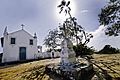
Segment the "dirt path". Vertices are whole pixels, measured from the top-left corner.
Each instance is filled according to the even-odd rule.
[[[1,67],[0,72],[0,80],[22,80],[27,79],[28,80],[32,79],[32,80],[36,79],[37,80],[37,77],[39,77],[39,80],[47,80],[51,78],[46,74],[44,74],[45,66],[45,65],[53,63],[57,63],[61,60],[59,58],[57,59],[49,59],[37,61],[27,63],[16,65],[4,67]],[[37,74],[38,76],[34,76]],[[40,75],[38,75],[39,73]]]

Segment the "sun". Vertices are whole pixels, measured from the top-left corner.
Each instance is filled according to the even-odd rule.
[[[66,15],[65,15],[64,11],[60,14],[59,15],[60,9],[56,7],[61,3],[62,0],[58,0],[57,4],[56,2],[55,12],[56,18],[61,21],[66,21],[64,20],[70,16]],[[70,5],[69,5],[71,9],[71,15],[74,16],[75,16],[76,9],[75,0],[65,0],[66,2],[70,1]]]

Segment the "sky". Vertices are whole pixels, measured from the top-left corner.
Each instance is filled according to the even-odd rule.
[[[106,27],[102,25],[103,26],[99,26],[97,30],[96,28],[96,30],[89,33],[92,33],[94,37],[93,37],[87,45],[90,47],[93,46],[93,50],[94,49],[97,51],[101,50],[105,45],[111,45],[112,47],[120,49],[120,43],[119,45],[120,40],[120,36],[115,36],[117,37],[112,36],[110,37],[105,35],[105,33]]]
[[[29,32],[29,33],[33,35],[36,31],[38,39],[38,43],[39,45],[43,45],[43,41],[47,35],[49,30],[51,30],[57,28],[59,24],[63,22],[64,21],[60,19],[59,14],[55,14],[59,12],[56,9],[59,1],[62,1],[60,0],[0,0],[0,36],[3,36],[3,32],[6,26],[8,27],[8,33],[13,32],[21,29],[21,24],[25,24],[24,29]],[[97,33],[101,27],[99,24],[98,18],[98,14],[100,13],[101,8],[103,8],[107,1],[108,0],[71,0],[74,2],[74,6],[77,8],[72,8],[76,10],[75,11],[74,15],[77,19],[78,23],[85,28],[86,31],[91,32],[95,35],[95,36],[91,41],[89,44],[89,46],[95,46],[96,49],[100,49],[104,44],[108,44],[107,43],[106,39],[105,41],[106,42],[99,45],[100,44],[92,44],[94,41],[94,43],[96,42],[97,43],[96,39],[96,35],[100,34],[105,35],[101,33]],[[97,37],[98,40],[102,38],[102,39],[106,38],[106,36],[102,37],[101,36]],[[111,41],[110,43],[114,43],[115,42]],[[117,46],[118,45],[117,42],[115,46]],[[113,40],[111,38],[109,39]],[[0,50],[1,52],[1,47]]]

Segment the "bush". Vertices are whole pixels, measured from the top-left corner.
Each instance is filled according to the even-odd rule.
[[[99,51],[98,54],[110,54],[119,53],[120,52],[119,49],[117,49],[110,46],[112,45],[105,45],[104,48]]]
[[[86,46],[81,44],[82,45],[73,46],[73,48],[76,54],[76,57],[84,55],[91,55],[94,51],[94,50]]]

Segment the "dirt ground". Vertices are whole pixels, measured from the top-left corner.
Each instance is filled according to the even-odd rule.
[[[45,65],[53,63],[59,63],[60,59],[60,58],[56,59],[49,59],[36,61],[27,63],[20,64],[16,65],[5,66],[0,67],[0,80],[61,80],[61,79],[57,77],[57,76],[53,74],[54,75],[49,75],[45,73],[44,74],[45,69]],[[93,61],[94,62],[101,67],[106,70],[107,70],[107,72],[114,78],[116,78],[120,77],[120,54],[105,54],[103,55],[95,54],[91,56],[94,58]]]
[[[53,80],[54,77],[52,75],[51,77],[44,73],[45,69],[45,65],[53,63],[57,63],[61,60],[59,59],[46,59],[48,60],[43,60],[31,62],[17,65],[6,66],[4,67],[0,67],[0,80]]]
[[[112,78],[116,80],[120,80],[120,58],[120,54],[96,54],[92,55],[94,59],[93,58],[93,62],[101,67],[102,69],[107,70],[107,72],[110,76],[114,77]],[[118,79],[118,78],[119,78],[119,79]]]

